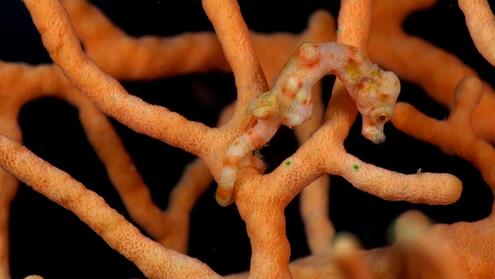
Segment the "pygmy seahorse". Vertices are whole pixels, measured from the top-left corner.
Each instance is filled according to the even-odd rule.
[[[331,74],[336,76],[342,81],[362,116],[362,135],[374,143],[382,143],[385,139],[383,128],[385,123],[390,119],[400,91],[400,82],[395,74],[381,69],[370,61],[360,49],[347,45],[335,43],[303,43],[285,66],[272,89],[251,101],[249,105],[249,110],[257,119],[256,124],[232,143],[228,148],[223,158],[222,167],[216,195],[217,202],[221,205],[226,206],[232,202],[232,192],[241,159],[254,150],[260,148],[271,139],[281,124],[291,127],[298,125],[310,118],[312,111],[311,88],[325,75]]]

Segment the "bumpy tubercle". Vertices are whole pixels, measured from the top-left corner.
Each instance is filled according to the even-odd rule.
[[[381,69],[370,61],[359,48],[347,45],[335,43],[303,43],[285,66],[272,89],[252,100],[249,106],[249,110],[257,119],[257,123],[230,145],[223,159],[223,166],[220,174],[219,185],[217,189],[217,202],[225,207],[233,202],[232,193],[240,160],[250,154],[254,150],[260,148],[271,139],[281,124],[292,128],[303,123],[311,117],[312,109],[311,89],[323,76],[331,74],[336,76],[343,82],[351,97],[354,101],[362,117],[362,135],[374,143],[381,143],[386,139],[383,132],[384,124],[391,118],[400,90],[400,82],[395,74]]]

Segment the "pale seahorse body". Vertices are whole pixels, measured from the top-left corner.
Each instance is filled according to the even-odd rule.
[[[363,121],[362,132],[363,136],[375,143],[383,142],[385,138],[383,131],[383,126],[390,118],[400,91],[400,82],[395,74],[381,69],[370,61],[360,49],[346,45],[334,43],[303,43],[281,72],[273,88],[252,100],[249,106],[249,110],[257,119],[256,124],[232,143],[228,148],[224,157],[217,192],[217,201],[224,206],[232,203],[232,193],[240,161],[254,150],[260,148],[271,139],[281,124],[291,127],[301,124],[311,117],[312,110],[311,89],[323,76],[331,74],[336,76],[342,81],[362,116]]]

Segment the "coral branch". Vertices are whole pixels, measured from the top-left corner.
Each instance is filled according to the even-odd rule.
[[[302,219],[304,223],[307,239],[310,250],[313,254],[319,254],[327,252],[332,248],[331,243],[335,230],[329,218],[329,175],[323,175],[307,186],[302,192],[300,198],[300,210]],[[312,99],[314,102],[312,117],[302,124],[296,127],[294,131],[300,145],[307,141],[316,130],[322,125],[324,110],[323,103],[321,97],[321,84],[318,84],[313,87],[312,94]]]
[[[139,231],[114,210],[107,205],[101,197],[86,188],[67,174],[39,158],[22,146],[3,136],[0,136],[0,164],[2,168],[10,172],[37,191],[75,214],[98,234],[114,249],[136,264],[145,275],[151,278],[188,278],[197,277],[208,278],[219,277],[205,265],[193,259],[163,247],[140,234]]]
[[[189,32],[176,36],[163,38],[154,36],[145,36],[141,38],[131,37],[117,27],[98,9],[85,0],[63,0],[62,2],[68,13],[76,33],[83,44],[88,54],[102,70],[115,78],[124,79],[151,79],[195,72],[203,72],[213,70],[229,71],[229,66],[223,54],[221,45],[214,33],[206,32]],[[281,32],[270,34],[262,34],[251,32],[253,47],[265,74],[269,77],[275,77],[294,50],[304,41],[333,41],[335,36],[333,18],[325,11],[321,10],[316,12],[310,17],[307,30],[297,36],[289,33]]]
[[[62,97],[79,108],[82,123],[99,156],[107,167],[110,178],[116,187],[132,217],[152,236],[168,247],[185,252],[187,248],[188,213],[193,206],[195,198],[185,204],[171,203],[180,206],[169,208],[167,213],[161,211],[150,201],[149,192],[128,156],[121,148],[123,147],[107,120],[85,98],[81,98],[79,93],[72,89],[52,66],[39,66],[32,69],[28,65],[17,68],[27,75],[9,74],[18,67],[5,64],[2,68],[6,74],[2,79],[5,90],[12,90],[12,83],[8,80],[16,80],[15,89],[20,84],[26,85],[17,95],[19,104],[6,106],[9,111],[14,108],[14,115],[23,103],[43,95]],[[138,48],[143,55],[160,54],[160,59],[153,59],[167,66],[169,56],[163,55],[175,49],[174,39],[181,42],[182,38],[163,39],[159,45],[147,43],[154,40],[129,38],[114,26],[95,8],[85,1],[64,1],[71,15],[76,28],[83,40],[85,47],[91,55],[95,56],[96,62],[117,77],[129,79],[156,77],[148,68],[139,67],[142,55],[132,55],[127,59],[117,59],[125,64],[111,63],[103,58],[119,52],[120,48],[109,47],[122,44],[116,42],[120,40]],[[266,53],[265,49],[274,47],[268,41],[280,44],[280,55],[268,57],[275,63],[266,64],[269,71],[273,72],[288,51],[297,45],[298,38],[281,33],[267,36],[255,34],[255,41],[261,54]],[[310,29],[301,36],[309,38],[326,38],[330,32],[321,29],[320,25],[331,19],[324,13],[317,13],[311,20]],[[193,169],[197,179],[199,172],[205,174],[205,180],[181,180],[178,185],[181,189],[184,181],[192,181],[198,185],[197,197],[209,183],[210,175],[205,165],[198,161]],[[176,69],[180,74],[182,68],[175,67],[171,69],[163,68],[159,72],[152,68],[157,76],[175,74]],[[185,71],[203,71],[206,65],[199,61],[191,67],[185,65]],[[199,33],[190,35],[192,41],[208,37],[206,33]],[[136,64],[133,71],[121,71],[127,62]],[[221,68],[226,63],[215,64],[208,63],[212,69]],[[83,29],[89,25],[96,24],[98,28]],[[37,92],[37,83],[41,84],[42,91]],[[187,178],[190,172],[186,171],[183,177]],[[107,135],[100,139],[97,134]],[[189,42],[187,34],[183,41]],[[23,81],[19,77],[30,77]],[[212,58],[223,60],[222,56]],[[96,30],[102,34],[92,34]],[[173,57],[179,57],[175,51]],[[274,61],[273,57],[282,57]],[[210,59],[206,56],[200,59]],[[137,197],[134,193],[141,193]],[[185,197],[192,197],[188,193]],[[32,80],[33,76],[39,79]]]
[[[8,237],[9,221],[10,205],[17,191],[19,182],[14,176],[8,173],[3,170],[0,170],[0,238],[0,278],[9,278],[9,241]]]
[[[157,240],[165,246],[183,253],[187,252],[189,233],[190,213],[195,204],[198,199],[211,184],[213,179],[208,168],[201,159],[196,159],[186,167],[180,180],[173,189],[170,195],[168,208],[165,212],[167,221],[164,233]]]
[[[336,43],[326,42],[334,37],[332,20],[325,12],[317,12],[310,18],[307,30],[296,36],[284,33],[264,35],[249,32],[236,1],[203,0],[203,6],[216,32],[197,32],[162,38],[156,36],[132,37],[116,26],[98,8],[83,0],[24,0],[50,55],[59,68],[51,65],[33,66],[0,62],[0,133],[0,146],[0,165],[52,200],[73,212],[111,246],[137,265],[150,278],[206,278],[219,276],[203,263],[168,249],[187,252],[190,213],[195,203],[214,178],[218,181],[217,200],[223,206],[234,201],[246,226],[252,249],[250,273],[237,277],[266,278],[453,278],[493,278],[495,212],[483,221],[430,226],[422,215],[408,213],[396,223],[398,242],[391,247],[362,252],[357,240],[337,237],[335,246],[330,246],[334,231],[328,216],[328,174],[343,176],[356,188],[387,200],[403,200],[416,203],[450,204],[460,197],[462,185],[458,178],[448,174],[417,173],[408,175],[394,172],[366,163],[345,151],[344,142],[358,112],[362,115],[362,134],[374,143],[384,141],[383,126],[391,117],[400,86],[395,74],[381,70],[366,57],[371,22],[370,57],[409,80],[420,84],[438,101],[450,108],[448,120],[440,121],[428,117],[407,104],[398,104],[393,119],[394,125],[405,132],[439,146],[448,153],[461,156],[480,169],[484,179],[495,190],[495,150],[489,142],[495,139],[495,123],[492,112],[495,105],[493,90],[474,77],[476,73],[450,54],[403,32],[401,22],[411,11],[431,5],[435,0],[402,1],[384,0],[342,0]],[[68,175],[35,156],[19,144],[21,135],[16,119],[22,104],[42,96],[62,98],[78,108],[82,125],[131,216],[151,236],[164,246],[145,237],[94,193]],[[142,80],[210,70],[233,71],[237,90],[237,101],[223,112],[218,128],[209,128],[159,106],[151,105],[127,93],[116,79]],[[152,201],[150,193],[104,112],[131,128],[198,156],[186,169],[171,194],[167,211],[162,211]],[[492,62],[493,17],[486,2],[458,0],[478,48]],[[270,173],[263,174],[266,166],[254,151],[268,142],[282,125],[295,127],[301,147]],[[285,229],[284,209],[301,192],[301,212],[312,256],[289,265],[290,248]],[[7,247],[7,228],[9,205],[17,189],[17,179],[0,169],[0,276],[8,276]],[[324,123],[319,80],[329,73],[338,77],[328,106]]]
[[[130,157],[126,152],[122,142],[116,133],[105,115],[100,112],[85,98],[84,99],[90,105],[80,105],[80,118],[84,129],[90,142],[107,169],[110,179],[117,190],[125,205],[132,219],[136,221],[147,232],[155,239],[160,239],[164,232],[166,226],[171,224],[165,224],[165,216],[157,206],[152,201],[150,192],[138,172]],[[72,93],[79,94],[77,91]]]
[[[221,3],[217,1],[203,0],[203,6],[213,25],[221,43],[226,57],[233,71],[236,82],[237,92],[237,98],[236,109],[232,119],[234,127],[243,127],[251,121],[251,116],[246,113],[248,101],[252,98],[267,90],[268,86],[264,75],[255,54],[247,28],[242,18],[237,2],[233,0],[226,1]],[[250,147],[252,139],[246,136],[241,136],[227,149],[226,153],[231,155],[232,159],[224,159],[222,163],[228,166],[223,168],[220,174],[219,183],[216,196],[217,201],[221,206],[226,206],[232,203],[232,193],[238,165],[240,161],[249,151],[255,149]],[[270,133],[274,134],[276,123],[272,122],[263,125],[256,125],[254,128],[258,135],[263,136]],[[258,141],[262,142],[264,138],[259,138]],[[240,154],[243,156],[236,156]]]
[[[314,254],[318,254],[326,252],[331,249],[331,241],[333,238],[335,230],[329,218],[329,178],[326,174],[319,178],[310,184],[302,191],[300,201],[300,208],[301,216],[305,226],[305,231],[310,251]]]
[[[208,32],[186,33],[171,37],[164,38],[153,36],[147,36],[140,38],[134,38],[129,36],[112,23],[104,14],[85,0],[63,0],[63,4],[67,11],[75,31],[82,42],[88,54],[102,70],[116,78],[125,79],[149,79],[195,72],[203,72],[214,69],[227,71],[229,67],[224,58],[221,47],[214,33]]]
[[[448,204],[454,202],[459,198],[461,191],[461,182],[454,176],[447,174],[440,174],[426,173],[406,175],[386,170],[363,162],[346,152],[340,144],[335,143],[336,139],[329,137],[330,125],[325,125],[314,133],[312,137],[293,154],[271,173],[263,177],[263,181],[257,182],[262,185],[276,182],[277,187],[273,186],[264,190],[279,198],[288,202],[310,182],[324,172],[341,175],[357,188],[388,200],[406,200],[410,202],[434,204]],[[316,159],[311,155],[315,152],[322,154],[333,154],[329,157],[320,157]]]
[[[35,0],[24,1],[29,10],[36,26],[40,32],[44,44],[53,60],[64,72],[73,85],[88,96],[102,111],[138,132],[143,133],[163,141],[173,146],[179,147],[197,155],[203,151],[203,138],[208,128],[200,123],[189,121],[180,115],[164,108],[148,104],[138,98],[128,94],[124,88],[115,80],[104,73],[83,53],[62,5],[56,0],[43,1]]]
[[[491,11],[487,0],[459,0],[458,3],[466,18],[466,23],[472,38],[478,50],[488,62],[495,66],[495,17]]]
[[[0,67],[0,78],[3,82],[4,87],[0,87],[2,101],[9,109],[2,110],[12,114],[3,118],[3,134],[8,135],[20,142],[20,131],[16,119],[12,119],[12,116],[16,117],[21,106],[27,102],[42,96],[50,96],[64,99],[78,108],[81,122],[91,144],[106,167],[110,178],[123,200],[125,205],[131,216],[139,224],[151,235],[156,238],[162,235],[165,226],[163,215],[158,207],[153,204],[150,194],[131,159],[125,151],[122,143],[108,120],[85,96],[68,84],[67,80],[55,66],[47,65],[32,66],[24,64],[6,63],[1,62]]]
[[[340,156],[336,154],[335,158],[339,158],[339,163],[334,161],[332,166],[328,168],[338,168],[337,172],[349,181],[356,188],[387,200],[405,200],[415,203],[438,204],[449,204],[458,200],[462,191],[462,183],[455,176],[448,174],[425,173],[405,175],[377,167],[363,162],[351,155],[346,153]]]
[[[225,56],[231,68],[235,78],[237,91],[237,97],[236,110],[233,119],[237,119],[239,115],[245,115],[248,101],[252,98],[267,90],[268,86],[264,75],[255,53],[247,27],[241,15],[237,1],[233,0],[229,0],[221,2],[213,0],[202,0],[203,7],[214,27],[216,33],[224,51]]]
[[[474,77],[469,77],[461,81],[457,87],[455,95],[454,106],[448,119],[444,121],[439,121],[431,118],[420,112],[410,105],[406,104],[399,104],[392,120],[394,126],[412,136],[440,147],[447,153],[457,155],[469,161],[479,169],[485,181],[495,190],[495,175],[493,167],[495,160],[495,151],[490,144],[476,136],[472,127],[474,124],[473,113],[480,100],[483,90],[483,86],[480,80]]]
[[[252,246],[251,267],[251,271],[250,278],[267,278],[267,276],[277,278],[290,278],[290,272],[288,268],[290,249],[288,241],[286,237],[285,228],[285,218],[283,212],[279,206],[274,206],[272,210],[268,211],[264,210],[260,210],[252,211],[248,216],[247,212],[241,212],[245,218],[247,232]],[[243,209],[239,208],[240,212]]]
[[[213,178],[206,164],[201,159],[197,158],[186,167],[179,181],[170,194],[168,207],[166,211],[167,221],[167,231],[163,236],[159,238],[159,242],[165,246],[184,253],[187,251],[189,232],[189,215],[195,204],[198,199],[213,181]],[[220,116],[218,123],[219,127],[225,125],[232,116],[234,108],[233,104],[225,107]],[[254,163],[249,165],[254,165]]]
[[[417,37],[408,35],[401,29],[403,21],[408,14],[418,9],[431,6],[436,0],[411,1],[377,0],[373,15],[372,33],[369,48],[371,58],[379,64],[395,72],[402,78],[417,84],[424,88],[433,99],[449,108],[453,106],[453,97],[457,83],[467,76],[476,76],[475,71],[467,66],[457,57]],[[491,113],[495,105],[495,94],[492,88],[486,85],[480,103],[473,115],[473,128],[476,135],[495,143],[495,114]]]

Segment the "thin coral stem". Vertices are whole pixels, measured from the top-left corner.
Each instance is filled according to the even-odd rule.
[[[10,206],[18,190],[19,182],[16,177],[2,169],[0,169],[0,278],[10,278],[9,271],[9,222]],[[17,119],[17,108],[9,108],[0,112],[0,132],[9,136],[19,142],[22,140],[22,136],[19,126],[15,124]],[[4,94],[0,94],[0,99],[3,106],[7,106],[12,105],[12,102],[6,102]],[[0,80],[10,81],[4,77],[3,74],[5,74],[3,66],[0,62]],[[2,89],[0,85],[0,91]]]
[[[329,185],[330,183],[328,175],[324,175],[319,178],[307,186],[301,193],[300,206],[301,217],[304,223],[308,245],[311,253],[316,254],[325,253],[331,249],[331,241],[333,238],[335,231],[329,216]]]
[[[489,4],[487,0],[459,0],[458,3],[465,16],[468,29],[473,40],[478,50],[488,62],[495,66],[495,17],[492,12]]]
[[[268,86],[264,75],[255,53],[248,29],[242,17],[238,3],[234,0],[221,1],[209,0],[203,0],[203,6],[205,11],[213,25],[216,33],[224,51],[225,56],[231,68],[235,78],[237,91],[237,96],[236,111],[233,119],[236,120],[241,115],[245,115],[249,100],[267,90]]]
[[[10,278],[9,271],[9,222],[10,206],[13,199],[17,191],[19,184],[18,180],[14,176],[9,173],[5,172],[4,170],[0,170],[0,278]]]
[[[138,98],[128,94],[124,88],[115,80],[101,71],[83,52],[62,5],[56,0],[43,1],[35,0],[28,0],[24,2],[31,13],[33,20],[41,35],[44,44],[53,60],[64,72],[73,85],[88,96],[102,111],[118,120],[136,131],[161,140],[169,144],[186,150],[198,156],[204,150],[203,139],[208,128],[200,123],[189,121],[180,115],[158,106],[148,104]]]
[[[300,210],[305,229],[307,239],[310,250],[313,254],[317,254],[324,253],[331,249],[331,241],[334,235],[335,230],[329,218],[329,178],[326,174],[322,176],[310,184],[302,191],[300,199]],[[314,106],[312,116],[309,120],[295,128],[294,131],[300,145],[307,141],[310,137],[321,125],[323,121],[323,117],[324,109],[321,97],[321,84],[318,84],[313,87],[312,94],[312,98],[314,102]]]
[[[210,184],[213,180],[213,179],[206,165],[199,159],[196,159],[188,165],[187,165],[181,178],[170,194],[169,202],[170,204],[168,210],[177,211],[187,213],[191,210],[196,200]]]
[[[332,168],[336,167],[338,173],[349,181],[356,188],[387,200],[405,200],[415,203],[438,204],[449,204],[458,200],[462,191],[462,184],[460,180],[454,176],[449,174],[424,173],[407,175],[380,168],[363,162],[346,152],[345,155],[340,158],[339,163],[335,162]]]
[[[415,107],[407,103],[399,102],[396,107],[396,111],[392,119],[393,125],[400,130],[408,134],[412,135],[413,131],[416,138],[429,142],[435,142],[436,140],[443,141],[442,139],[448,136],[448,127],[446,123],[428,116],[419,112]]]
[[[406,16],[415,10],[431,6],[436,1],[432,0],[412,1],[376,0],[373,18],[372,31],[369,48],[371,58],[381,65],[395,72],[404,79],[420,85],[436,101],[450,108],[453,104],[455,89],[459,81],[468,76],[476,76],[476,72],[455,56],[418,37],[406,34],[402,29],[402,23]],[[473,128],[476,135],[495,143],[495,116],[492,112],[495,102],[495,92],[490,86],[486,85],[479,105],[473,115]]]
[[[390,35],[383,35],[380,37],[374,35],[370,45],[370,57],[376,57],[377,62],[387,67],[396,69],[399,76],[405,79],[422,85],[432,98],[448,107],[452,107],[452,93],[455,86],[459,80],[466,76],[471,76],[476,75],[474,71],[466,66],[456,57],[438,48],[434,47],[420,38],[410,37],[392,39]],[[394,53],[394,59],[385,57],[377,52],[390,51]],[[443,61],[443,64],[431,63],[427,61]],[[416,63],[404,63],[411,59],[415,59]],[[425,75],[425,72],[432,74]],[[387,47],[385,49],[380,47]]]
[[[3,102],[9,106],[9,110],[13,110],[12,115],[17,117],[17,112],[22,105],[36,98],[47,96],[61,98],[67,101],[79,109],[79,115],[81,122],[91,144],[107,169],[110,179],[122,198],[127,209],[133,219],[155,238],[161,237],[163,233],[165,224],[163,215],[158,207],[153,204],[148,190],[131,159],[126,152],[122,143],[106,116],[95,107],[85,96],[70,85],[60,71],[54,65],[45,65],[31,66],[26,64],[8,63],[0,63],[0,77],[4,82],[5,88],[0,86]],[[11,135],[10,129],[18,129],[17,120],[8,118],[11,120],[2,125],[16,125],[3,132],[7,135]]]
[[[219,277],[205,265],[194,259],[165,248],[140,234],[139,231],[114,210],[107,205],[101,197],[86,188],[67,174],[39,158],[21,145],[3,136],[0,136],[0,166],[14,175],[37,191],[75,214],[99,235],[113,248],[137,265],[140,270],[147,276],[151,278],[210,278]]]
[[[23,63],[12,63],[0,61],[0,78],[2,82],[0,84],[0,93],[2,100],[1,107],[3,113],[12,117],[12,123],[17,123],[16,117],[21,106],[26,103],[40,97],[56,96],[68,83],[59,70],[52,65],[44,64],[34,66]]]
[[[242,208],[238,208],[246,223],[246,229],[252,245],[251,268],[251,272],[249,278],[253,279],[258,278],[290,278],[290,272],[288,268],[288,264],[290,255],[290,248],[285,229],[285,219],[282,208],[274,204],[271,210],[261,210],[253,208],[251,212],[243,212]],[[276,253],[272,250],[276,248]]]
[[[187,165],[179,181],[174,187],[169,197],[169,203],[166,212],[168,223],[167,233],[162,236],[159,240],[165,247],[170,247],[176,250],[184,253],[187,251],[189,235],[189,225],[190,213],[198,199],[211,184],[213,182],[213,178],[206,164],[201,159],[197,158],[194,161]],[[218,125],[219,127],[225,124],[232,117],[234,106],[231,104],[224,108],[219,118]]]
[[[341,4],[341,8],[339,12],[337,31],[337,43],[348,44],[361,48],[366,52],[369,37],[369,33],[373,8],[373,0],[343,0]]]
[[[416,138],[438,146],[447,153],[457,155],[469,161],[479,169],[485,181],[492,187],[492,192],[495,188],[495,175],[493,165],[495,161],[495,150],[492,145],[477,136],[474,131],[474,113],[480,100],[483,89],[483,85],[480,80],[474,77],[469,77],[461,81],[456,90],[454,104],[448,119],[444,121],[440,121],[427,116],[416,109],[412,105],[402,103],[397,105],[397,111],[392,120],[395,127]]]
[[[326,126],[320,129],[295,153],[272,172],[264,177],[268,181],[288,181],[292,183],[285,183],[286,187],[275,187],[266,190],[277,192],[276,196],[290,201],[293,197],[294,193],[298,193],[311,181],[322,174],[323,170],[331,174],[341,175],[357,188],[388,200],[406,200],[410,202],[433,204],[448,204],[457,200],[461,194],[462,184],[454,175],[427,173],[405,175],[384,169],[368,164],[345,152],[342,146],[327,137],[330,127]],[[321,157],[317,160],[310,155],[315,152],[322,154],[333,154],[329,157]]]
[[[193,72],[203,72],[213,70],[230,71],[230,67],[223,54],[222,47],[214,33],[208,32],[189,32],[176,36],[163,38],[154,36],[134,37],[128,35],[109,20],[101,11],[86,0],[66,0],[62,2],[67,10],[76,33],[83,44],[88,54],[100,68],[115,78],[122,79],[147,79],[165,77]],[[266,75],[274,78],[295,48],[304,41],[333,41],[335,37],[333,18],[325,10],[320,10],[312,14],[308,22],[308,29],[298,35],[282,32],[267,34],[251,32],[253,46],[260,63]]]
[[[165,233],[157,240],[166,247],[169,247],[179,252],[186,253],[188,248],[189,236],[190,213],[198,199],[211,184],[213,182],[213,178],[208,168],[201,159],[196,159],[187,166],[181,178],[170,194],[169,204],[165,212],[167,219],[167,225]]]
[[[159,239],[164,234],[164,229],[168,224],[165,223],[163,212],[152,201],[150,192],[138,172],[136,167],[125,150],[123,143],[118,136],[105,115],[97,110],[85,97],[84,100],[91,105],[79,105],[79,110],[80,119],[89,141],[94,148],[100,159],[104,164],[111,181],[119,193],[132,219],[136,221],[147,232],[155,239]],[[77,92],[73,92],[74,94],[81,94]]]
[[[64,0],[63,3],[69,15],[75,31],[82,42],[89,56],[93,58],[99,67],[108,74],[121,79],[149,79],[195,72],[203,72],[214,69],[228,71],[229,67],[223,55],[221,47],[214,33],[208,32],[186,33],[175,36],[163,38],[155,36],[146,36],[138,38],[131,37],[117,27],[98,9],[85,0]]]

